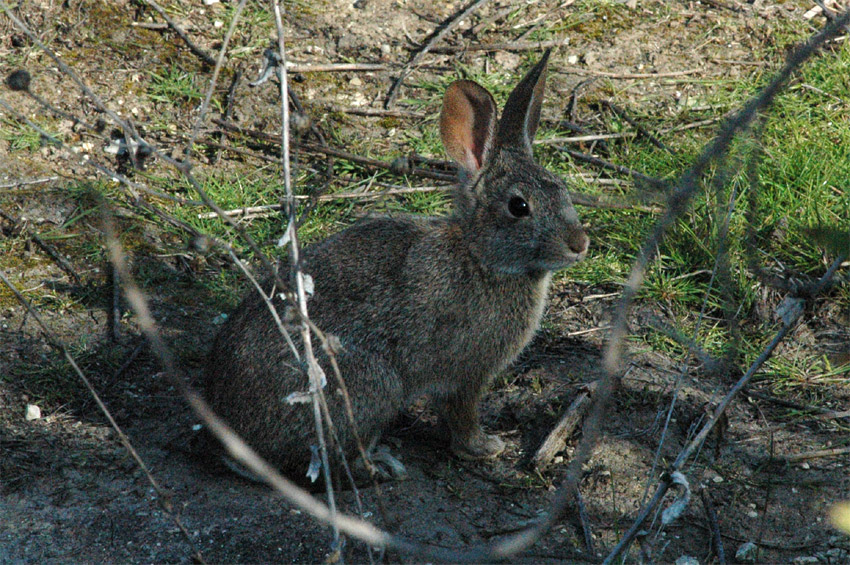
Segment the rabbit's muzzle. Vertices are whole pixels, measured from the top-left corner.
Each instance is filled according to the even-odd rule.
[[[556,271],[567,267],[585,258],[589,245],[589,238],[580,225],[570,225],[565,233],[553,234],[543,238],[537,252],[536,269],[541,269],[547,271]]]
[[[571,253],[575,254],[576,258],[576,261],[583,259],[586,255],[589,245],[589,238],[581,227],[575,227],[569,231],[566,240],[567,247]]]

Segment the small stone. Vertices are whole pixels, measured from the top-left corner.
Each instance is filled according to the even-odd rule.
[[[521,59],[519,55],[515,53],[503,51],[497,51],[494,57],[497,64],[504,70],[514,70],[519,66]]]
[[[32,404],[27,404],[25,414],[25,419],[28,421],[36,420],[41,418],[41,411],[39,406]]]
[[[355,77],[354,77],[349,82],[351,86],[353,86],[357,87],[362,85],[362,81],[359,78]]]
[[[567,59],[568,64],[573,65],[579,64],[578,63],[579,59],[577,55],[569,55]]]
[[[692,556],[682,555],[684,556],[679,557],[675,562],[676,565],[699,565],[699,560]]]
[[[758,552],[758,546],[752,542],[746,542],[739,547],[736,552],[735,555],[736,560],[740,562],[754,563]]]
[[[391,48],[389,44],[382,44],[380,47],[381,53],[385,55],[389,55],[391,52]]]

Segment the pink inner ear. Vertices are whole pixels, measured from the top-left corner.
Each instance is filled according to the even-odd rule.
[[[464,152],[466,152],[466,165],[470,170],[475,171],[479,170],[483,164],[481,160],[478,156],[483,154],[483,148],[479,146],[476,146],[474,152],[468,149]]]
[[[440,128],[442,140],[447,153],[464,168],[471,172],[475,172],[483,166],[489,146],[492,140],[495,111],[495,104],[490,94],[481,86],[471,81],[457,81],[448,88],[445,95],[440,121]]]

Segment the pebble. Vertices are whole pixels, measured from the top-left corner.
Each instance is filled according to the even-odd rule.
[[[740,562],[754,563],[756,559],[758,549],[757,545],[752,542],[746,542],[738,548],[735,554],[735,559]]]
[[[27,404],[25,414],[25,419],[28,421],[36,420],[41,418],[41,411],[39,406],[32,404]]]

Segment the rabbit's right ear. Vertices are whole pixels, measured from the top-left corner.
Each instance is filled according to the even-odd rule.
[[[481,168],[493,143],[496,119],[496,106],[492,95],[485,89],[473,81],[461,80],[451,84],[446,91],[440,118],[440,129],[442,142],[449,156],[468,172],[472,174]]]

